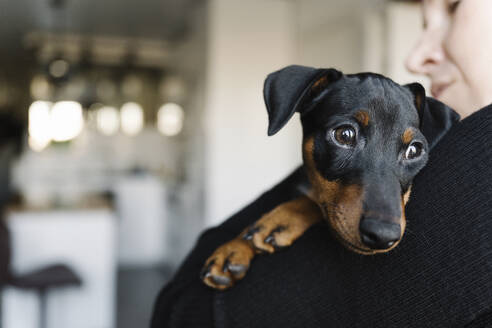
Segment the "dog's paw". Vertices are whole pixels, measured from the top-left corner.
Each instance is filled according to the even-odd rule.
[[[297,239],[318,219],[318,215],[313,215],[308,212],[300,214],[293,212],[287,212],[285,207],[278,207],[271,212],[265,215],[241,235],[242,238],[251,242],[258,253],[273,253],[278,250],[289,246]]]
[[[248,270],[251,261],[254,256],[254,251],[249,243],[243,239],[237,238],[219,247],[215,251],[207,260],[201,272],[201,278],[204,283],[213,288],[220,290],[224,290],[233,286],[235,282],[243,278]]]

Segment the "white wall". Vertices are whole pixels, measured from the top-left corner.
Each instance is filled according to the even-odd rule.
[[[335,67],[346,72],[356,72],[362,70],[365,45],[363,41],[364,15],[380,8],[376,6],[374,10],[363,5],[364,1],[354,0],[311,0],[305,1],[257,0],[248,1],[232,0],[212,0],[209,7],[209,34],[207,58],[206,105],[204,113],[206,150],[205,189],[206,224],[211,225],[219,223],[284,177],[301,162],[300,146],[302,136],[297,114],[279,134],[270,138],[266,137],[267,117],[262,95],[263,82],[267,74],[284,66],[295,63],[319,67]]]
[[[209,34],[206,91],[205,125],[206,153],[205,185],[206,223],[209,225],[218,223],[253,199],[261,192],[274,184],[300,163],[301,159],[300,152],[301,139],[300,126],[296,117],[274,137],[267,138],[267,116],[262,94],[263,82],[267,74],[282,67],[295,62],[294,6],[292,2],[255,0],[246,1],[238,0],[211,0],[209,10]]]
[[[305,65],[317,67],[331,67],[336,68],[346,73],[352,73],[360,71],[361,67],[363,50],[364,45],[362,41],[362,24],[361,19],[363,11],[354,6],[359,2],[352,1],[344,1],[308,0],[308,1],[297,1],[298,40],[297,44],[299,56],[299,62]]]
[[[411,50],[416,44],[421,33],[422,27],[422,16],[419,4],[399,3],[390,2],[387,6],[386,14],[387,20],[386,36],[387,44],[387,70],[386,74],[397,82],[400,83],[421,82],[426,88],[429,86],[429,81],[424,77],[413,74],[407,71],[404,65],[405,60]]]

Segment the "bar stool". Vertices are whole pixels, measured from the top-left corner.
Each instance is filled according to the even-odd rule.
[[[69,267],[63,264],[56,264],[41,268],[25,274],[17,275],[10,274],[10,276],[7,281],[7,284],[20,289],[35,291],[39,298],[40,328],[47,328],[47,300],[48,292],[53,289],[58,288],[81,286],[82,281],[78,275]]]

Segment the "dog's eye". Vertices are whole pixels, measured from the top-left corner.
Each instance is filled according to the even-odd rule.
[[[419,142],[414,142],[408,146],[405,152],[404,157],[405,160],[411,160],[417,158],[421,156],[423,152],[423,144]]]
[[[342,145],[351,146],[355,145],[356,139],[356,132],[354,128],[352,126],[348,125],[344,125],[339,127],[334,130],[334,137],[336,141]]]

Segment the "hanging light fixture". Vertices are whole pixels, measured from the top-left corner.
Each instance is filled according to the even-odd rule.
[[[166,103],[159,108],[157,115],[157,127],[160,132],[164,135],[169,136],[174,136],[180,133],[182,129],[184,120],[184,112],[181,106],[175,103]]]
[[[73,101],[61,101],[54,104],[51,110],[50,119],[52,139],[58,142],[68,141],[73,139],[79,135],[83,128],[84,124],[82,109],[82,107],[80,103]]]
[[[52,103],[45,101],[34,101],[30,106],[28,112],[28,132],[29,134],[28,141],[30,148],[36,151],[41,151],[49,145],[51,141],[51,129],[50,110],[52,106]]]
[[[63,59],[55,59],[49,63],[48,66],[48,71],[52,78],[56,79],[60,79],[66,77],[68,74],[70,67],[69,63],[65,60]]]
[[[121,120],[121,128],[124,133],[131,136],[137,135],[141,131],[143,127],[144,120],[142,107],[138,103],[132,102],[127,102],[122,106],[120,110]]]
[[[48,80],[44,75],[37,75],[35,76],[34,76],[30,84],[30,93],[33,99],[49,99],[51,94],[52,94],[53,89]]]
[[[99,131],[103,134],[108,136],[116,134],[119,128],[119,113],[117,108],[109,106],[104,106],[96,110],[96,115],[97,127]]]

